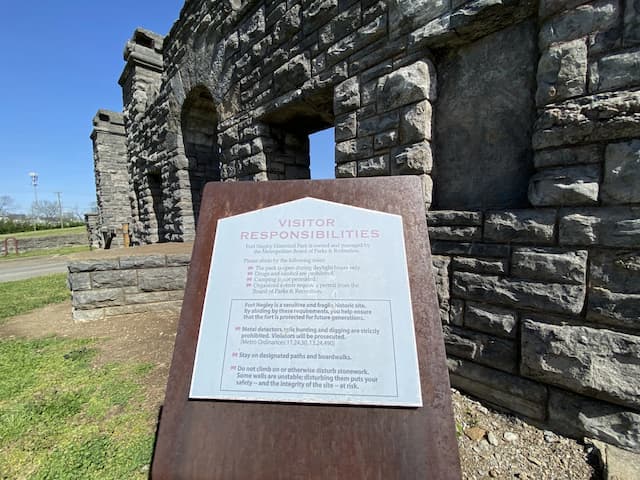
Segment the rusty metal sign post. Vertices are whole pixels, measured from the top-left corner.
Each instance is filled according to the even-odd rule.
[[[334,479],[460,479],[460,470],[443,341],[430,256],[421,183],[416,176],[346,180],[265,182],[261,183],[209,183],[205,190],[163,410],[158,427],[151,478]]]

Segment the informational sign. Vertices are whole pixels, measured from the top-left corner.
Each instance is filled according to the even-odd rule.
[[[381,405],[419,407],[422,402],[403,230],[402,217],[312,198],[305,198],[218,220],[189,396],[194,399]]]

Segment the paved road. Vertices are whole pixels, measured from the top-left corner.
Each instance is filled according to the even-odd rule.
[[[7,260],[0,261],[0,282],[13,281],[57,273],[62,273],[67,271],[67,267],[68,259],[60,257],[31,257],[31,258]]]

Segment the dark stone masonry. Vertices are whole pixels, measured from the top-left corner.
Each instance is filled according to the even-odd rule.
[[[256,181],[309,178],[309,134],[335,126],[335,177],[415,175],[422,179],[452,383],[455,387],[569,435],[595,437],[629,449],[640,449],[640,3],[636,0],[287,0],[187,0],[176,23],[166,37],[138,28],[124,50],[126,65],[119,81],[123,89],[123,113],[99,111],[94,120],[94,146],[101,246],[120,244],[122,226],[128,224],[134,244],[193,240],[203,185],[209,181]],[[141,302],[148,295],[172,303],[184,277],[168,291],[153,288],[153,268],[146,274],[137,266],[122,266],[122,260],[108,273],[78,268],[72,273],[76,309],[90,308],[80,300],[108,287],[102,303],[116,305],[120,295]],[[166,257],[158,269],[172,269]]]

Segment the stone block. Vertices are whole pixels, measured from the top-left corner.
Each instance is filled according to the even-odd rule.
[[[435,70],[432,64],[422,61],[418,61],[411,65],[403,67],[388,75],[384,78],[379,87],[377,97],[378,112],[385,112],[410,104],[433,98],[435,89]]]
[[[427,222],[429,226],[457,225],[460,226],[482,226],[482,212],[470,211],[444,210],[433,210],[428,212],[427,213]]]
[[[634,203],[640,203],[640,140],[635,140],[611,144],[606,147],[605,153],[604,176],[601,195],[603,203],[607,204]],[[640,63],[637,70],[640,72]]]
[[[360,97],[359,82],[357,77],[352,77],[337,85],[334,92],[334,103],[333,108],[336,115],[345,113],[356,109],[360,107]]]
[[[508,271],[508,261],[505,259],[483,259],[467,257],[459,257],[457,256],[453,258],[453,269],[460,271],[489,274],[506,274]]]
[[[606,208],[571,210],[561,210],[559,224],[559,239],[561,245],[577,245],[581,246],[598,245],[613,247],[629,247],[633,248],[640,244],[640,207],[610,207]]]
[[[385,155],[380,155],[363,160],[358,161],[358,171],[357,175],[360,177],[372,176],[389,175],[390,168],[389,165],[389,157],[386,153]]]
[[[550,210],[511,210],[513,211],[490,212],[486,214],[484,231],[486,240],[501,242],[534,242],[544,244],[548,244],[553,243],[556,215],[554,211]]]
[[[557,166],[568,166],[582,164],[592,164],[601,162],[603,154],[599,146],[591,146],[565,148],[539,151],[535,152],[534,157],[534,166],[538,169]]]
[[[449,318],[449,322],[444,323],[450,323],[453,325],[461,327],[464,325],[464,318],[465,302],[461,300],[454,299],[450,300]]]
[[[592,1],[593,0],[540,0],[538,13],[540,18],[544,19],[552,15],[560,12],[565,11],[585,3]]]
[[[69,288],[72,292],[91,289],[91,280],[89,272],[79,272],[77,273],[70,273],[68,276],[68,282]]]
[[[188,266],[191,261],[191,253],[184,253],[180,254],[167,254],[166,261],[168,267],[175,266]]]
[[[341,163],[336,165],[335,170],[335,174],[336,178],[355,178],[357,175],[357,161],[350,161],[352,162]]]
[[[472,302],[466,302],[466,308],[464,317],[465,321],[465,327],[492,335],[516,340],[518,323],[517,316],[515,311],[489,305]]]
[[[164,255],[146,255],[144,256],[138,255],[134,256],[124,256],[120,257],[120,267],[123,269],[146,268],[151,268],[164,267],[166,264],[166,259]]]
[[[357,4],[336,16],[332,20],[319,30],[318,35],[318,46],[320,49],[324,49],[338,40],[354,32],[360,25],[361,13],[360,4]]]
[[[528,197],[532,205],[536,206],[577,205],[591,205],[597,203],[599,188],[600,165],[587,165],[585,166],[559,167],[541,170],[531,177],[528,192]]]
[[[640,251],[608,251],[604,250],[594,252],[591,257],[589,290],[587,310],[587,319],[596,322],[626,328],[630,330],[640,331]]]
[[[391,151],[391,166],[392,174],[417,174],[430,173],[433,166],[433,162],[431,146],[427,141],[407,146],[395,148]]]
[[[542,49],[554,43],[564,42],[583,37],[588,34],[595,32],[605,31],[616,26],[620,14],[618,0],[599,0],[586,5],[581,5],[558,16],[554,17],[542,24],[539,35],[539,46]]]
[[[398,137],[396,129],[380,133],[374,136],[374,150],[381,150],[389,148],[397,144]]]
[[[585,287],[565,284],[544,283],[491,276],[481,275],[473,273],[455,271],[453,275],[452,294],[459,298],[522,308],[529,308],[542,311],[570,314],[577,314],[581,312],[584,304],[585,296]]]
[[[92,279],[92,287],[97,289],[104,288],[111,288],[132,286],[137,284],[137,272],[134,270],[118,270],[114,271],[100,271],[91,273]]]
[[[145,270],[139,272],[139,287],[142,292],[174,290],[185,289],[187,267],[167,267],[161,268]]]
[[[537,420],[545,420],[546,414],[547,391],[546,387],[535,382],[491,368],[486,367],[469,361],[453,357],[448,357],[447,362],[452,386],[499,406]]]
[[[566,389],[634,408],[640,407],[640,384],[637,380],[640,376],[640,337],[610,331],[579,326],[559,325],[551,325],[537,322],[526,318],[522,323],[521,342],[521,374],[535,380],[559,386]]]
[[[444,326],[443,328],[445,345],[447,354],[470,360],[494,368],[511,373],[516,373],[518,368],[517,363],[517,348],[515,342],[509,340],[496,337],[463,329],[453,326]]]
[[[68,266],[69,272],[74,273],[81,272],[100,271],[104,271],[115,270],[119,269],[119,259],[103,259],[101,260],[97,260],[75,261],[71,262]]]
[[[334,17],[338,6],[338,0],[305,0],[303,4],[304,33],[308,33],[314,30]]]
[[[335,150],[335,160],[337,164],[339,164],[363,158],[373,157],[373,142],[372,137],[359,137],[354,139],[336,143]]]
[[[580,285],[585,284],[587,261],[587,250],[581,250],[571,251],[547,248],[515,248],[512,255],[511,272],[513,276],[529,280],[535,280],[556,283],[566,283]]]
[[[125,294],[125,302],[127,305],[144,304],[160,302],[164,301],[168,301],[168,295],[166,291],[159,292],[148,292]]]
[[[393,112],[386,114],[378,115],[360,121],[358,125],[358,136],[365,136],[370,135],[388,130],[395,129],[398,125],[399,122],[397,113]]]
[[[89,310],[85,310],[73,308],[72,311],[72,317],[74,322],[84,322],[102,320],[105,318],[105,309],[103,308],[93,309]]]
[[[590,92],[598,92],[622,89],[640,85],[640,49],[630,50],[625,52],[602,57],[593,64],[590,69]]]
[[[353,53],[374,42],[386,33],[386,14],[383,14],[368,24],[359,28],[356,32],[347,36],[335,43],[328,49],[326,54],[327,62],[332,65],[341,60],[347,57]]]
[[[640,6],[636,0],[624,0],[624,16],[623,39],[624,46],[628,46],[640,44]]]
[[[538,105],[559,101],[576,96],[582,95],[586,92],[587,66],[587,46],[584,39],[578,39],[573,41],[554,45],[542,52],[538,65],[538,83],[536,101]]]
[[[441,240],[466,241],[481,240],[482,236],[481,227],[473,226],[431,226],[428,228],[430,240]]]
[[[416,143],[425,140],[431,140],[432,136],[432,108],[429,101],[425,100],[407,107],[402,110],[400,118],[399,139],[402,144]]]
[[[103,289],[90,290],[73,292],[72,299],[72,304],[75,309],[91,309],[109,306],[122,305],[124,301],[124,295],[121,288],[101,288]]]
[[[449,11],[450,8],[448,0],[392,0],[389,6],[390,24],[393,28],[404,32],[414,27],[423,25]]]
[[[474,243],[446,242],[437,241],[432,243],[431,247],[433,254],[446,255],[463,255],[472,256],[506,258],[510,256],[511,249],[509,245],[503,245],[480,243],[472,242]]]
[[[448,319],[449,309],[450,304],[449,303],[450,294],[449,289],[449,271],[450,259],[446,257],[434,255],[432,258],[432,262],[434,269],[436,289],[441,316],[442,319]]]
[[[577,438],[587,437],[599,439],[608,443],[628,449],[635,450],[640,449],[640,413],[626,408],[599,401],[552,388],[549,393],[549,416],[548,420],[554,429],[565,435]]]
[[[356,112],[349,112],[349,113],[336,117],[335,133],[334,134],[336,143],[338,142],[355,138],[357,134],[357,117]]]

